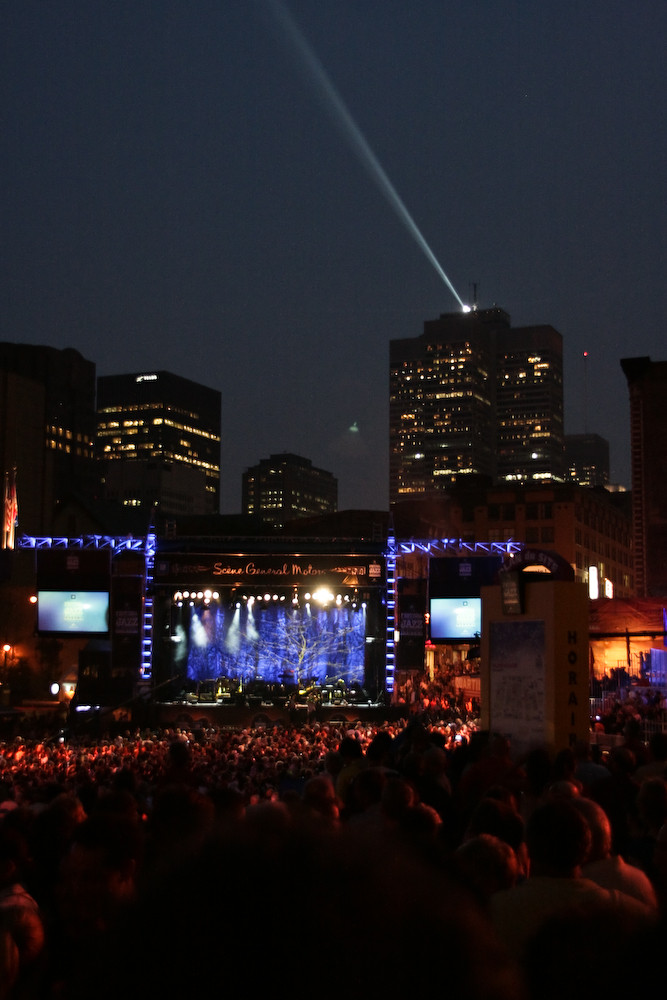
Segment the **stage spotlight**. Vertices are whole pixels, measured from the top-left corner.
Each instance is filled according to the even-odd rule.
[[[313,597],[320,605],[324,606],[334,600],[334,594],[324,586],[319,588],[314,594]]]

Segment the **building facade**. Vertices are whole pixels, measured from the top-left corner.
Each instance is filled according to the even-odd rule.
[[[630,401],[632,514],[633,520],[634,564],[637,597],[663,597],[667,595],[667,464],[665,460],[665,442],[667,435],[667,362],[652,362],[648,356],[620,360],[627,381]]]
[[[567,481],[593,487],[608,487],[610,480],[610,463],[609,442],[600,435],[592,433],[565,435],[565,477]]]
[[[427,497],[442,493],[460,474],[479,474],[494,477],[496,469],[495,436],[495,328],[509,320],[500,310],[487,310],[482,312],[449,314],[424,324],[424,332],[420,337],[390,341],[390,498],[392,503],[412,496]]]
[[[491,545],[504,545],[510,542],[536,550],[554,552],[572,567],[575,580],[589,584],[597,580],[600,596],[630,597],[634,595],[632,524],[627,494],[611,493],[604,489],[552,483],[520,484],[502,484],[486,487],[465,482],[455,485],[440,502],[439,535],[458,539],[472,548],[480,539]],[[419,514],[419,503],[399,503],[392,517],[402,537],[427,537],[432,534]],[[435,524],[433,511],[427,510],[426,516]]]
[[[497,480],[511,482],[562,481],[564,469],[562,337],[552,326],[541,326],[499,329],[496,334]]]
[[[460,476],[475,475],[503,481],[558,481],[563,479],[563,419],[562,336],[550,325],[512,329],[509,315],[497,307],[465,313],[444,314],[437,320],[425,322],[422,336],[390,342],[390,499],[393,504],[402,499],[442,495]]]
[[[219,509],[220,487],[221,397],[220,392],[166,371],[149,372],[99,377],[97,385],[97,451],[102,470],[103,495],[125,506],[158,507],[162,513],[217,513]]]
[[[6,476],[14,476],[18,506],[18,531],[27,534],[47,534],[51,532],[57,504],[66,497],[76,493],[89,499],[94,493],[96,481],[94,448],[95,426],[95,364],[87,360],[76,350],[4,342],[0,344],[0,471]]]
[[[275,528],[282,528],[288,521],[320,514],[332,513],[337,510],[338,492],[337,478],[331,473],[313,466],[311,460],[289,453],[283,453],[270,456],[244,472],[242,483],[242,495],[243,513],[260,519]]]
[[[468,495],[461,505],[461,526],[463,539],[485,538],[494,543],[512,539],[526,546],[554,551],[572,567],[576,580],[586,583],[592,590],[596,584],[601,596],[631,597],[634,593],[634,581],[631,522],[627,512],[617,501],[618,497],[603,490],[559,484],[544,484],[524,487],[498,486],[477,497]]]

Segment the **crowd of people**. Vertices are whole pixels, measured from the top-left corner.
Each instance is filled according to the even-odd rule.
[[[256,996],[283,983],[290,994],[339,997],[353,988],[378,996],[390,990],[452,990],[480,1000],[531,1000],[589,995],[593,990],[619,996],[644,984],[635,962],[627,969],[622,958],[640,946],[645,956],[664,931],[667,914],[667,741],[660,733],[647,744],[626,741],[602,756],[588,743],[554,753],[541,746],[517,761],[505,739],[457,721],[432,723],[426,713],[397,723],[346,728],[332,725],[128,732],[108,740],[14,739],[0,746],[0,998],[65,998],[191,994],[234,986]]]

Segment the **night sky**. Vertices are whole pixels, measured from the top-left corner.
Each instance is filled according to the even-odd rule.
[[[666,154],[667,150],[667,4],[662,0],[286,0],[283,6],[271,0],[2,0],[0,74],[2,97],[1,339],[76,348],[104,375],[163,368],[222,390],[222,512],[239,511],[242,470],[274,452],[293,451],[339,476],[339,507],[386,508],[388,501],[388,359],[390,338],[421,335],[424,321],[458,309],[458,302],[386,198],[340,120],[346,108],[460,297],[470,303],[475,284],[480,307],[500,305],[515,325],[549,323],[564,335],[566,432],[596,431],[611,440],[611,480],[629,485],[628,392],[619,359],[637,354],[667,360]],[[285,24],[286,15],[295,23],[341,99],[337,113],[314,68]]]

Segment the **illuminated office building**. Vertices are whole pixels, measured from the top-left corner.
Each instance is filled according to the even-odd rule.
[[[85,498],[93,495],[96,482],[94,452],[95,418],[95,364],[73,349],[59,349],[43,346],[2,342],[0,346],[0,474],[14,476],[18,506],[17,533],[46,534],[51,533],[57,504],[73,493]]]
[[[549,325],[512,329],[508,313],[497,307],[443,315],[437,320],[425,322],[422,336],[390,342],[390,502],[417,497],[439,496],[463,476],[478,475],[495,482],[561,480],[563,476],[563,418],[562,343],[560,334]]]
[[[552,327],[547,324],[513,329],[509,327],[497,329],[496,349],[497,463],[496,477],[499,482],[513,482],[563,481],[564,474],[562,336]]]
[[[635,583],[637,597],[667,597],[667,464],[665,460],[665,440],[667,436],[667,362],[652,362],[649,356],[621,359],[621,365],[628,384],[630,401],[631,467],[632,507]]]
[[[565,476],[567,481],[593,487],[608,487],[610,480],[610,465],[609,442],[598,434],[590,433],[565,435],[565,464],[566,472]]]
[[[157,508],[163,513],[197,514],[218,513],[220,489],[221,392],[165,371],[99,377],[97,385],[97,439],[98,455],[102,463],[105,496],[126,506]]]
[[[315,515],[335,512],[337,508],[338,490],[337,480],[331,473],[313,466],[310,460],[290,453],[283,453],[270,456],[244,472],[242,484],[243,513],[259,518],[267,524],[280,529],[289,521]]]

